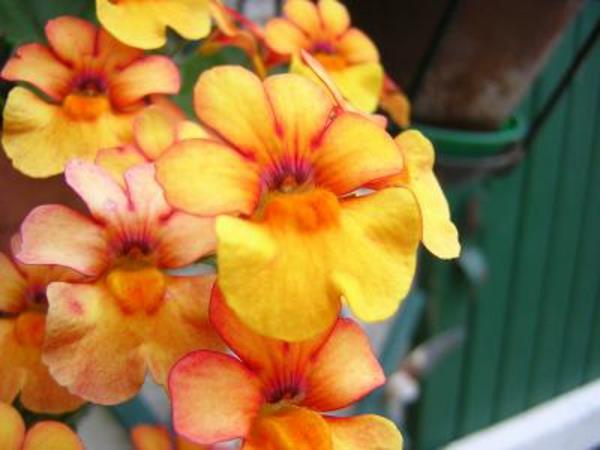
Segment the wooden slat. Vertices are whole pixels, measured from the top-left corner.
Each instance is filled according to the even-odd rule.
[[[497,388],[498,392],[495,402],[496,418],[502,418],[524,409],[527,403],[528,391],[528,380],[533,356],[535,352],[535,338],[543,303],[541,296],[544,279],[544,262],[548,255],[547,243],[550,235],[555,193],[554,187],[560,178],[559,154],[561,149],[560,140],[564,127],[566,110],[566,104],[563,98],[532,145],[531,153],[525,163],[526,180],[523,193],[518,234],[513,238],[517,240],[517,252],[512,264],[513,276],[511,282],[510,304],[503,348],[502,362],[499,368],[501,378]],[[535,109],[539,108],[555,86],[561,74],[568,64],[574,37],[573,25],[563,38],[544,74],[537,85]]]
[[[545,278],[541,293],[541,302],[543,306],[540,311],[536,340],[536,346],[529,381],[529,404],[538,404],[554,394],[560,363],[560,350],[565,333],[570,303],[570,287],[574,272],[578,235],[585,205],[584,203],[587,175],[592,154],[590,142],[593,134],[593,124],[589,120],[590,113],[581,97],[576,97],[577,87],[581,88],[581,80],[576,80],[566,95],[567,108],[566,121],[561,135],[557,135],[558,142],[554,145],[560,145],[560,174],[555,186],[555,202],[553,215],[551,219],[552,230],[547,244],[548,252],[544,261],[545,271]],[[583,17],[578,24],[571,54],[576,52],[593,26],[594,22],[586,23]],[[594,91],[588,86],[582,86],[588,92],[582,94],[594,97]]]
[[[596,298],[600,288],[600,272],[598,268],[598,256],[600,252],[600,182],[600,129],[600,84],[597,79],[600,72],[600,45],[597,46],[585,66],[578,84],[574,87],[577,91],[575,108],[583,113],[582,121],[588,128],[584,133],[592,154],[590,163],[586,169],[588,182],[586,191],[583,195],[583,222],[578,233],[577,256],[574,266],[574,273],[569,298],[571,305],[569,315],[566,319],[565,336],[561,350],[561,366],[556,388],[558,392],[564,392],[584,382],[584,373],[586,362],[586,354],[592,331]],[[596,3],[587,8],[589,12],[583,20],[589,22],[600,18],[600,4]]]

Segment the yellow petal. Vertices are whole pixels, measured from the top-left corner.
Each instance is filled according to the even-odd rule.
[[[245,441],[242,450],[333,450],[332,444],[331,433],[326,422],[319,414],[308,409],[289,406],[272,413],[263,414],[254,424],[249,435]]]
[[[204,72],[200,77],[194,89],[194,107],[197,115],[201,121],[220,136],[235,146],[240,152],[254,156],[260,161],[265,162],[270,159],[269,153],[278,147],[276,137],[275,121],[261,80],[251,72],[238,66],[221,66]]]
[[[258,172],[251,163],[229,147],[213,141],[203,140],[189,140],[178,143],[157,161],[157,179],[164,189],[167,199],[173,206],[198,215],[215,215],[229,213],[238,213],[251,214],[257,204],[260,191]]]
[[[209,0],[153,0],[142,2],[127,0],[118,3],[108,0],[96,0],[98,18],[102,25],[121,41],[134,47],[146,49],[152,49],[162,47],[166,42],[166,35],[167,27],[171,27],[182,36],[189,40],[196,40],[205,37],[210,31],[211,21],[209,7]]]
[[[342,113],[335,118],[324,134],[318,146],[313,153],[313,164],[315,171],[315,180],[317,185],[325,187],[339,195],[343,195],[353,191],[372,181],[401,172],[403,165],[402,155],[398,151],[397,146],[387,132],[365,117],[355,113]]]
[[[333,443],[333,450],[402,450],[403,446],[403,442],[402,435],[394,424],[389,420],[379,416],[373,415],[362,415],[348,418],[339,418],[329,417],[326,419],[330,427]]]
[[[308,35],[312,38],[314,38],[320,35],[321,23],[317,7],[311,0],[288,0],[285,4],[283,10],[286,17]]]
[[[336,46],[337,51],[351,64],[357,64],[379,62],[379,53],[375,45],[367,35],[361,31],[355,28],[351,28],[341,36]]]
[[[288,20],[281,18],[273,18],[266,23],[265,30],[265,37],[267,45],[276,52],[281,54],[288,55],[298,52],[301,49],[305,49],[310,47],[310,42],[307,37],[298,27]]]
[[[336,37],[346,31],[350,25],[350,16],[347,9],[343,4],[336,0],[319,0],[318,7],[323,24],[327,34],[332,37]]]
[[[124,186],[124,180],[123,176],[126,171],[136,165],[145,163],[147,160],[143,154],[133,145],[127,145],[119,147],[99,150],[94,163],[101,167],[112,176],[115,181]]]
[[[83,444],[77,435],[66,425],[62,423],[51,421],[42,421],[34,425],[27,433],[25,441],[22,450],[45,450],[49,449],[72,450],[84,450]]]
[[[269,77],[264,83],[265,88],[283,144],[282,148],[286,155],[298,157],[307,155],[311,152],[313,144],[321,135],[333,110],[334,105],[325,89],[316,83],[301,76],[293,74]]]
[[[449,207],[444,194],[433,172],[434,156],[434,150],[431,142],[416,130],[409,130],[399,135],[396,140],[404,155],[409,175],[409,187],[415,195],[419,204],[423,223],[423,242],[427,249],[440,258],[457,258],[460,253],[460,246],[457,229],[451,220]]]
[[[390,188],[370,195],[345,201],[342,205],[342,225],[346,233],[339,245],[351,249],[347,255],[339,254],[332,272],[334,283],[346,300],[354,314],[360,319],[371,322],[389,318],[397,309],[401,301],[407,294],[411,286],[415,272],[417,251],[421,233],[421,224],[418,206],[411,192],[406,189]]]
[[[378,63],[363,63],[361,64],[349,66],[341,70],[331,72],[332,77],[338,86],[344,97],[355,107],[365,112],[373,112],[377,107],[383,83],[383,67]]]
[[[6,153],[16,168],[28,176],[41,178],[61,173],[68,161],[74,158],[93,160],[99,149],[116,147],[131,140],[133,115],[129,114],[114,114],[107,110],[92,120],[77,120],[68,115],[64,109],[45,102],[27,89],[17,87],[10,91],[4,110],[4,123],[2,143]]]
[[[176,142],[176,125],[174,120],[157,107],[150,107],[143,110],[136,118],[134,122],[134,135],[136,143],[148,159],[152,161],[156,159]]]
[[[340,307],[340,301],[329,285],[326,250],[332,247],[320,236],[303,235],[296,227],[307,230],[318,226],[319,214],[336,216],[336,200],[323,193],[297,199],[291,203],[280,205],[287,210],[278,213],[282,218],[269,219],[273,224],[257,224],[230,217],[221,217],[217,219],[219,282],[228,304],[243,322],[260,334],[283,340],[298,341],[309,339],[324,331],[334,323]],[[271,203],[268,214],[275,216],[274,209],[280,207]],[[302,221],[294,224],[294,220]]]
[[[0,403],[0,441],[3,446],[3,450],[21,450],[25,432],[25,426],[23,421],[18,412],[11,406],[5,403]]]

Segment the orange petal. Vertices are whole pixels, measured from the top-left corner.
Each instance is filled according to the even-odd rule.
[[[410,130],[399,135],[396,140],[404,155],[409,175],[409,187],[415,195],[420,206],[423,228],[423,242],[427,249],[440,258],[456,258],[460,253],[460,246],[457,229],[451,221],[450,212],[446,198],[433,172],[434,158],[434,150],[431,142],[418,131]]]
[[[317,413],[304,408],[286,407],[274,412],[262,415],[254,424],[248,437],[245,441],[242,450],[333,450],[331,435],[327,422]]]
[[[149,369],[156,382],[160,384],[166,384],[169,371],[180,358],[194,350],[203,349],[222,350],[225,346],[211,325],[208,318],[208,309],[210,294],[214,281],[214,276],[187,276],[185,277],[170,277],[167,282],[167,287],[164,306],[151,318],[147,318],[144,333],[143,353],[148,363]]]
[[[93,160],[100,148],[109,148],[118,146],[130,141],[132,134],[131,122],[134,117],[130,114],[115,114],[108,109],[93,119],[75,119],[68,114],[65,109],[45,102],[27,89],[16,87],[9,94],[4,110],[4,121],[2,143],[6,153],[18,170],[32,177],[48,177],[62,172],[67,162],[74,158]],[[100,97],[99,101],[107,100]]]
[[[259,176],[254,164],[244,158],[228,146],[210,140],[187,140],[175,145],[156,162],[157,178],[164,189],[168,201],[173,206],[194,214],[214,216],[219,214],[236,213],[251,214],[256,206],[260,192]]]
[[[27,283],[23,276],[9,257],[0,252],[0,274],[3,274],[0,278],[0,312],[13,313],[19,312],[26,308],[25,296],[25,292],[27,288]]]
[[[24,81],[30,83],[42,91],[51,98],[58,101],[63,99],[70,90],[73,74],[70,68],[57,59],[55,55],[45,46],[38,44],[28,44],[19,47],[15,53],[8,61],[0,74],[2,78],[12,81]]]
[[[313,339],[296,343],[290,343],[266,337],[255,333],[244,324],[227,305],[219,289],[214,288],[210,306],[210,319],[219,334],[233,351],[243,360],[244,364],[260,377],[267,389],[272,388],[276,389],[291,379],[302,377],[315,353],[331,333],[331,329]]]
[[[142,50],[127,46],[120,41],[116,39],[104,29],[100,28],[97,37],[97,56],[98,65],[102,67],[107,74],[111,74],[115,71],[119,71],[126,67],[131,63],[144,56],[144,51]]]
[[[222,441],[246,436],[263,403],[259,381],[255,374],[231,356],[207,351],[197,351],[186,356],[174,366],[169,377],[169,389],[171,397],[175,430],[184,437],[201,444],[212,444]]]
[[[387,419],[374,415],[362,415],[348,418],[327,417],[326,419],[330,427],[333,443],[333,450],[402,450],[403,446],[403,441],[401,433],[393,423]]]
[[[321,19],[323,21],[323,25],[328,35],[332,37],[336,37],[346,31],[350,25],[350,16],[346,7],[341,3],[336,0],[319,0],[318,7]]]
[[[194,89],[194,105],[196,113],[201,121],[220,136],[232,144],[243,153],[255,156],[261,162],[269,161],[269,152],[275,152],[278,147],[276,138],[275,121],[264,89],[261,80],[251,72],[238,66],[222,66],[205,71],[200,77]]]
[[[212,137],[207,130],[200,125],[191,121],[185,120],[178,123],[176,132],[177,136],[177,141],[180,141],[192,139],[211,139]]]
[[[112,176],[115,181],[124,186],[124,180],[123,176],[125,172],[133,166],[147,162],[146,157],[133,145],[125,145],[125,146],[107,149],[103,149],[99,151],[94,162]]]
[[[313,357],[311,368],[307,371],[306,388],[307,397],[302,401],[302,405],[321,411],[331,411],[343,408],[350,405],[385,383],[385,376],[371,348],[368,338],[359,325],[348,319],[343,319],[338,321],[336,326],[325,343]]]
[[[21,226],[21,233],[22,243],[17,258],[25,264],[55,264],[71,268],[83,274],[94,276],[99,275],[106,267],[108,255],[107,245],[102,227],[86,217],[70,209],[60,205],[46,205],[35,208],[26,218]]]
[[[374,62],[379,62],[379,53],[376,47],[369,37],[361,31],[355,28],[351,28],[345,33],[341,37],[338,42],[336,48],[339,53],[351,64],[356,64]]]
[[[15,321],[12,319],[0,318],[0,354],[2,354],[0,361],[0,378],[2,381],[0,384],[0,417],[1,415],[1,406],[5,403],[12,403],[17,397],[24,383],[26,374],[23,369],[13,362],[14,359],[21,357],[22,353],[15,343]],[[2,422],[0,419],[0,436],[2,436]]]
[[[329,277],[331,256],[328,251],[340,251],[327,240],[338,232],[336,224],[339,215],[337,201],[331,193],[320,191],[304,194],[285,196],[269,201],[265,213],[266,223],[254,223],[236,218],[221,216],[217,220],[219,284],[229,305],[245,324],[257,332],[281,340],[300,341],[312,338],[328,329],[334,323],[340,309],[340,298],[331,289]],[[350,246],[346,241],[342,246]]]
[[[317,184],[325,187],[340,195],[353,191],[371,181],[401,172],[403,164],[402,157],[399,153],[393,140],[384,130],[370,120],[358,114],[352,113],[343,113],[337,117],[325,132],[319,145],[315,150],[313,158],[315,170],[315,177]]]
[[[332,274],[333,283],[346,300],[354,314],[359,318],[366,321],[375,321],[387,319],[396,311],[402,299],[407,295],[413,280],[416,263],[416,255],[421,232],[421,224],[418,206],[412,193],[408,189],[390,188],[367,196],[345,200],[342,204],[342,227],[345,232],[341,237],[337,247],[352,249],[345,256],[343,251],[337,255]]]
[[[49,449],[72,450],[84,450],[83,444],[79,438],[69,427],[62,423],[51,421],[43,421],[36,424],[28,431],[25,440],[22,450],[45,450]]]
[[[286,17],[312,38],[316,38],[320,35],[321,25],[321,21],[317,7],[314,3],[309,0],[288,0],[285,4],[283,10]]]
[[[266,45],[274,51],[281,54],[288,55],[298,52],[301,49],[306,49],[310,47],[311,43],[305,34],[296,26],[288,20],[281,18],[273,18],[266,23],[265,30]]]
[[[131,440],[135,450],[173,450],[173,446],[171,444],[171,440],[167,428],[162,426],[140,425],[137,425],[131,431]]]
[[[265,88],[283,143],[283,148],[287,155],[303,156],[310,152],[313,144],[322,133],[332,112],[334,105],[325,89],[313,82],[295,74],[289,74],[269,77],[264,83]]]
[[[110,79],[110,83],[109,90],[112,104],[119,108],[124,108],[138,101],[151,94],[175,94],[179,92],[181,82],[179,72],[177,66],[169,59],[163,56],[153,55],[139,59],[134,62]]]
[[[136,118],[134,122],[134,134],[136,143],[149,160],[155,160],[171,146],[176,142],[176,125],[174,120],[157,107],[150,107],[143,110]]]
[[[60,59],[76,67],[82,67],[84,61],[94,56],[96,51],[97,37],[98,29],[91,23],[77,17],[67,16],[63,16],[48,21],[45,27],[45,32],[50,46]]]
[[[411,107],[409,100],[403,93],[403,92],[394,85],[392,89],[388,89],[384,88],[382,92],[379,105],[382,110],[386,112],[397,125],[402,128],[406,128],[410,125]]]
[[[44,326],[45,316],[39,313],[27,312],[20,315],[14,320],[0,320],[0,347],[3,357],[0,361],[0,377],[2,381],[0,391],[0,401],[12,402],[20,390],[19,399],[22,405],[30,411],[47,414],[59,414],[75,410],[83,404],[82,400],[71,394],[64,388],[58,385],[48,372],[47,367],[41,362],[41,347],[44,336]],[[17,388],[11,393],[11,385]],[[16,384],[11,380],[19,380]]]
[[[202,257],[215,252],[216,248],[215,219],[210,217],[206,218],[194,216],[179,212],[173,212],[168,218],[161,222],[160,233],[158,238],[159,244],[157,249],[160,268],[176,268],[185,266],[194,262]]]
[[[155,49],[165,45],[167,38],[167,27],[173,28],[177,33],[189,40],[197,40],[203,38],[210,32],[211,22],[209,6],[209,0],[175,0],[167,2],[115,2],[108,0],[98,0],[96,5],[98,18],[103,25],[121,41],[134,47],[146,49]]]
[[[21,450],[25,435],[25,424],[17,411],[11,406],[5,403],[0,403],[0,441],[3,446],[3,450]]]
[[[43,353],[43,360],[56,380],[75,394],[99,404],[116,404],[134,396],[143,384],[145,371],[145,364],[139,350],[140,338],[136,329],[141,324],[130,316],[125,316],[107,290],[100,285],[53,283],[47,289],[49,305],[47,320],[46,338]]]

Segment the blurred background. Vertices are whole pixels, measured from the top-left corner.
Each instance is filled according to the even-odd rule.
[[[449,446],[456,449],[587,449],[600,447],[600,381],[600,333],[600,47],[599,41],[600,0],[345,0],[356,26],[367,32],[379,46],[386,71],[408,94],[413,108],[413,126],[422,130],[436,144],[438,173],[460,230],[463,252],[459,261],[438,261],[423,252],[415,288],[395,318],[369,329],[390,382],[358,405],[359,412],[377,412],[394,418],[404,431],[407,449],[428,450]],[[0,65],[18,44],[42,39],[45,20],[66,13],[93,18],[93,2],[86,0],[0,0]],[[27,212],[37,204],[62,202],[78,205],[60,179],[30,180],[13,170],[3,153],[0,157],[0,237],[3,247]],[[124,426],[168,417],[167,404],[161,392],[149,384],[143,398],[110,410],[98,407],[89,413],[81,427],[91,450],[126,449]],[[259,23],[281,10],[281,2],[270,0],[229,1]],[[207,64],[196,61],[184,66],[184,86],[190,86]],[[11,86],[0,84],[0,106]],[[219,55],[220,62],[234,61],[239,55]]]

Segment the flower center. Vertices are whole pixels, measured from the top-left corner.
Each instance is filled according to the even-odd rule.
[[[28,346],[41,347],[44,341],[45,329],[45,315],[38,312],[26,312],[21,314],[16,318],[14,331],[16,339],[21,345]]]
[[[139,313],[154,314],[162,305],[164,300],[166,288],[166,279],[164,274],[155,266],[142,260],[134,258],[126,258],[110,272],[106,278],[106,283],[110,291],[125,314],[134,314]]]
[[[92,75],[82,75],[73,82],[73,90],[65,99],[63,103],[63,108],[66,114],[73,119],[78,120],[94,120],[110,108],[110,104],[106,94],[107,88],[106,83],[100,76]]]
[[[341,56],[337,54],[331,53],[321,52],[317,52],[313,55],[317,60],[326,70],[331,71],[339,71],[347,67],[348,65],[347,61]]]
[[[304,397],[304,394],[298,383],[292,383],[285,385],[280,385],[272,389],[266,396],[268,403],[267,407],[274,409],[291,404],[299,404]]]

